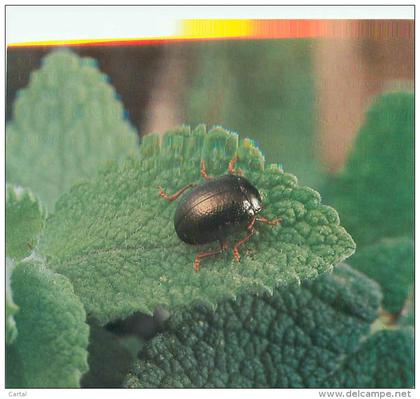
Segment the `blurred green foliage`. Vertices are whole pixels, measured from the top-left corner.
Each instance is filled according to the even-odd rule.
[[[190,88],[186,96],[186,122],[193,125],[203,122],[208,125],[222,125],[256,141],[269,162],[281,162],[286,172],[296,174],[302,183],[318,187],[322,176],[315,152],[315,135],[316,129],[314,79],[311,48],[313,42],[309,40],[287,40],[275,41],[264,40],[260,41],[228,41],[201,43],[194,53],[195,70],[189,83]]]
[[[401,93],[389,93],[378,97],[367,114],[366,119],[358,135],[345,167],[343,171],[334,179],[330,183],[327,191],[333,206],[337,208],[340,214],[343,225],[349,230],[359,247],[374,242],[386,237],[413,236],[414,220],[414,94]]]
[[[414,328],[415,316],[415,304],[414,285],[406,301],[400,317],[398,320],[399,324],[407,326],[413,326]]]
[[[52,52],[45,57],[41,68],[32,73],[27,87],[19,92],[13,108],[13,120],[7,125],[6,144],[6,177],[8,182],[30,188],[51,211],[58,196],[80,180],[95,176],[97,169],[106,162],[110,160],[123,158],[136,150],[136,133],[125,117],[124,107],[117,97],[114,89],[107,81],[107,76],[100,72],[94,59],[79,57],[71,51],[60,50]]]
[[[414,242],[409,238],[396,238],[394,239],[385,239],[376,244],[361,249],[349,259],[349,263],[354,267],[376,281],[381,285],[384,294],[383,305],[385,309],[392,313],[399,313],[402,309],[408,298],[414,281]]]
[[[83,388],[93,388],[98,387],[105,388],[120,387],[134,360],[130,352],[120,344],[118,337],[93,323],[90,323],[90,331],[88,351],[89,351],[89,371],[82,377],[81,384]]]

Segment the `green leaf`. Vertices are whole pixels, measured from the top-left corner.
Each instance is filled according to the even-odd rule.
[[[141,147],[141,159],[131,159],[121,166],[110,166],[95,180],[75,187],[57,203],[56,213],[49,218],[40,245],[41,252],[47,256],[49,267],[69,277],[88,312],[102,324],[118,318],[124,318],[137,310],[150,315],[159,304],[171,311],[195,303],[215,304],[224,298],[233,297],[244,292],[272,291],[275,286],[314,277],[328,270],[354,252],[354,244],[351,238],[339,224],[339,218],[334,209],[320,204],[320,194],[307,187],[300,187],[295,177],[284,172],[276,165],[264,166],[264,158],[256,147],[247,139],[238,142],[238,136],[216,127],[207,133],[202,125],[193,132],[185,127],[170,132],[164,136],[160,146],[158,136],[147,136]],[[265,207],[263,215],[269,218],[282,218],[282,226],[258,225],[258,234],[244,247],[240,264],[234,261],[231,253],[205,260],[199,273],[193,272],[193,260],[197,252],[204,250],[183,243],[176,235],[173,224],[173,218],[177,203],[169,203],[158,196],[160,184],[170,193],[191,182],[200,183],[200,160],[205,159],[210,174],[215,176],[226,173],[228,162],[236,153],[240,156],[239,166],[263,195]],[[232,238],[238,240],[241,234]]]
[[[394,330],[382,330],[369,337],[365,343],[361,346],[357,352],[351,355],[344,361],[339,370],[329,377],[324,385],[333,388],[353,388],[357,387],[364,388],[414,388],[414,332],[412,328],[403,328]]]
[[[382,240],[378,243],[364,248],[358,251],[349,259],[349,263],[354,267],[376,281],[381,285],[384,297],[383,305],[390,313],[399,313],[402,309],[409,295],[414,283],[414,242],[409,238],[404,238],[386,239]]]
[[[365,122],[360,131],[345,168],[336,181],[331,183],[330,194],[333,204],[338,210],[341,216],[343,225],[349,229],[357,244],[363,245],[375,242],[379,239],[384,237],[413,236],[414,220],[414,95],[407,93],[390,93],[377,98],[374,104],[367,114]]]
[[[15,262],[27,257],[38,243],[38,236],[44,226],[46,215],[46,211],[41,205],[30,190],[17,186],[7,184],[6,187],[6,284],[6,343],[9,345],[15,341],[17,334],[17,330],[14,316],[19,309],[13,300],[12,290],[10,286],[10,278]]]
[[[87,361],[88,327],[85,321],[85,311],[79,300],[75,295],[69,280],[65,277],[50,271],[41,264],[31,259],[17,264],[13,271],[11,278],[14,299],[20,310],[15,316],[18,332],[18,336],[14,344],[8,347],[6,379],[6,387],[11,388],[19,388],[78,387],[81,375],[88,370]]]
[[[13,302],[13,297],[10,285],[10,276],[14,267],[14,263],[10,258],[6,258],[6,344],[9,345],[14,342],[17,336],[17,330],[15,321],[14,316],[19,309],[17,305]]]
[[[321,387],[331,374],[339,370],[344,359],[359,349],[378,313],[381,297],[378,285],[360,273],[345,265],[339,265],[332,273],[328,273],[315,280],[306,280],[302,284],[276,289],[273,296],[267,294],[260,296],[245,295],[219,304],[215,312],[201,305],[189,311],[174,313],[165,325],[165,332],[146,343],[139,354],[139,359],[125,381],[126,387],[207,387],[245,388],[278,387]]]
[[[21,385],[22,377],[21,373],[22,367],[22,363],[18,354],[17,351],[16,345],[11,345],[6,347],[5,360],[5,366],[6,370],[5,375],[5,387],[10,389],[11,388],[16,388]]]
[[[107,77],[99,71],[94,60],[89,58],[80,58],[75,54],[66,50],[54,51],[46,56],[40,69],[32,73],[28,87],[20,92],[14,106],[13,121],[7,126],[6,143],[6,170],[7,180],[32,189],[51,210],[57,197],[78,180],[94,176],[98,167],[110,159],[118,159],[127,155],[131,149],[135,150],[136,136],[135,131],[125,119],[123,105],[116,97],[115,91],[107,81]]]
[[[90,324],[90,340],[88,349],[89,353],[89,371],[82,377],[82,388],[117,388],[121,386],[125,376],[128,372],[134,360],[130,352],[120,344],[120,339],[106,330],[95,325]]]
[[[46,212],[37,199],[30,190],[7,184],[6,187],[6,255],[18,261],[29,255],[32,250],[37,244],[38,236],[42,229],[46,218]]]

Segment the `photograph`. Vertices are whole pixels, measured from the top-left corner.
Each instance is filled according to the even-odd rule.
[[[4,287],[5,359],[3,392],[47,398],[63,394],[93,393],[100,388],[118,388],[141,397],[140,389],[169,388],[168,397],[185,388],[278,389],[277,396],[293,390],[290,397],[351,397],[346,392],[368,398],[371,388],[392,394],[385,397],[415,397],[414,307],[415,195],[415,32],[414,5],[335,6],[179,5],[5,5],[5,252]]]

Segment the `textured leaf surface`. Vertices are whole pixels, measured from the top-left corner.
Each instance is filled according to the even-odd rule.
[[[326,274],[315,280],[306,280],[301,286],[293,285],[276,289],[273,296],[268,295],[256,296],[246,295],[221,303],[214,312],[206,307],[198,306],[192,310],[173,314],[167,323],[165,333],[154,338],[144,346],[139,355],[139,359],[124,383],[129,387],[232,387],[239,388],[262,387],[323,387],[328,377],[340,369],[343,359],[358,350],[363,339],[369,334],[370,324],[377,317],[381,298],[380,290],[376,283],[345,265],[340,265],[331,273]]]
[[[383,237],[413,236],[414,218],[414,95],[406,93],[391,93],[379,97],[367,114],[365,123],[361,129],[343,172],[334,183],[331,189],[331,197],[333,205],[338,209],[344,226],[349,229],[357,244],[365,244],[372,243]]]
[[[70,51],[57,51],[46,56],[41,69],[31,75],[29,86],[20,93],[14,105],[13,121],[7,126],[6,143],[6,168],[7,180],[32,189],[51,210],[59,195],[80,179],[93,176],[100,165],[108,160],[126,156],[131,149],[135,149],[136,136],[135,132],[125,119],[123,107],[112,87],[106,80],[106,76],[100,73],[92,59],[80,58]]]
[[[393,239],[385,239],[378,243],[364,248],[357,252],[349,259],[349,263],[354,267],[376,281],[381,285],[384,297],[383,301],[383,305],[390,313],[397,313],[401,311],[408,298],[414,282],[414,242],[408,238],[397,238]]]
[[[8,184],[6,187],[6,255],[18,261],[29,255],[32,250],[37,244],[38,236],[44,225],[46,216],[46,212],[30,190]]]
[[[19,308],[14,302],[10,284],[10,276],[12,272],[14,265],[13,261],[9,258],[6,258],[6,319],[6,344],[8,345],[14,342],[17,336],[17,332],[16,323],[14,317]]]
[[[403,328],[394,330],[382,330],[369,337],[367,341],[362,345],[358,351],[350,356],[344,361],[339,370],[329,377],[324,385],[333,388],[352,388],[356,387],[365,388],[414,388],[414,332],[412,328]]]
[[[171,312],[177,308],[199,302],[214,304],[226,297],[233,297],[243,292],[271,291],[275,286],[314,277],[326,271],[331,271],[333,266],[354,252],[354,241],[339,224],[339,218],[334,209],[321,205],[319,193],[307,187],[300,187],[295,177],[282,171],[275,164],[264,169],[264,158],[248,139],[238,143],[238,136],[217,127],[207,133],[202,125],[193,132],[184,127],[166,134],[160,147],[158,136],[147,136],[141,147],[141,160],[131,159],[121,167],[109,167],[94,181],[75,187],[58,202],[55,214],[48,219],[46,229],[40,244],[40,251],[48,257],[48,266],[69,277],[88,312],[102,323],[127,316],[136,311],[151,314],[157,305],[163,305]],[[258,226],[259,233],[245,246],[240,263],[234,261],[231,253],[204,261],[199,274],[193,271],[193,260],[198,249],[181,242],[174,231],[173,218],[177,203],[169,203],[158,196],[158,185],[162,185],[170,193],[191,182],[201,182],[199,168],[201,158],[206,160],[209,173],[216,176],[226,173],[228,163],[236,152],[240,158],[240,166],[249,180],[257,186],[264,197],[264,215],[269,218],[280,217],[283,221],[281,226]]]
[[[19,307],[19,311],[15,316],[18,332],[18,336],[14,344],[8,347],[6,384],[9,388],[66,387],[78,387],[81,375],[88,370],[87,361],[88,327],[85,321],[85,312],[80,301],[75,295],[72,287],[67,278],[47,270],[44,266],[37,262],[28,260],[16,265],[11,276],[11,283],[15,302]]]

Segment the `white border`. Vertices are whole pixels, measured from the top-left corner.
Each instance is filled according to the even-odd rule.
[[[37,390],[6,390],[7,396],[3,397],[12,397],[10,393],[26,393],[25,398],[34,399],[66,399],[105,398],[113,398],[123,396],[124,398],[143,399],[156,399],[160,398],[183,399],[214,399],[215,397],[222,398],[238,398],[245,399],[256,398],[261,399],[261,397],[272,399],[294,398],[299,399],[338,398],[341,392],[343,399],[368,398],[415,398],[415,390],[401,389],[397,390],[393,389],[285,389],[140,389],[85,389],[81,390],[71,389],[66,390],[44,389]],[[394,396],[396,392],[401,392],[404,396]],[[338,396],[330,396],[336,392]],[[320,392],[329,394],[320,395]]]
[[[361,6],[352,5],[348,6],[318,6],[314,5],[300,6],[188,6],[165,5],[143,6],[134,5],[120,6],[80,6],[76,5],[64,6],[22,6],[8,5],[6,9],[6,44],[41,41],[122,38],[145,38],[180,35],[181,31],[180,21],[184,19],[327,19],[414,19],[414,6],[381,6],[377,5]]]
[[[222,397],[228,397],[232,398],[239,397],[244,399],[263,396],[267,398],[320,398],[319,394],[320,390],[314,389],[305,389],[238,390],[142,390],[117,390],[113,389],[105,390],[90,389],[78,390],[57,390],[53,389],[27,390],[16,390],[4,389],[4,370],[2,366],[4,365],[4,344],[5,340],[4,331],[4,295],[0,295],[0,313],[2,320],[2,327],[0,330],[1,351],[0,356],[1,363],[0,370],[3,369],[0,373],[0,397],[13,397],[13,393],[27,393],[24,397],[34,399],[40,398],[41,399],[58,398],[62,399],[87,398],[113,398],[120,395],[129,398],[135,398],[154,399],[162,397],[181,398],[205,399],[209,398],[213,399],[215,395]],[[405,19],[414,19],[414,11],[412,6],[398,6],[385,13],[377,7],[361,7],[369,11],[362,17],[359,13],[359,18],[370,18],[374,19],[389,18],[398,19],[398,17]],[[367,397],[366,392],[390,392],[392,397],[396,390],[327,390],[331,392],[343,391],[343,397],[355,397],[347,392],[360,392],[365,394],[364,397]],[[5,236],[4,227],[5,223],[4,216],[4,212],[0,212],[0,242],[4,243],[0,247],[0,256],[4,259],[4,248]],[[328,13],[330,18],[332,18],[332,12],[337,13],[334,18],[350,18],[351,14],[355,19],[355,15],[348,13],[348,7],[343,13],[344,8],[340,7],[341,11],[334,11],[338,7],[330,6]],[[4,141],[4,125],[2,131],[2,147],[3,151],[0,151],[0,174],[4,176],[4,164],[5,160]],[[32,32],[31,41],[36,40],[36,26],[39,21],[33,20],[29,26],[21,27],[22,31],[26,30]],[[311,18],[323,18],[319,16],[320,10],[315,10],[313,6],[308,6],[306,9]],[[3,93],[5,93],[5,65],[3,61],[0,66],[0,73],[2,77],[2,81]],[[404,397],[416,398],[416,390],[400,390],[409,394]],[[4,27],[5,8],[1,7],[0,17],[2,30]],[[0,185],[0,192],[1,203],[4,211],[4,185]],[[3,94],[0,100],[0,106],[5,113],[5,98]],[[252,6],[252,18],[256,18],[260,11]],[[418,51],[416,46],[416,76],[418,76],[419,61],[417,58]],[[416,381],[419,385],[420,372],[418,367],[416,367]],[[416,270],[420,270],[420,257],[416,256]],[[168,7],[165,12],[172,17],[174,8],[173,8]],[[4,273],[0,273],[0,284],[4,288]],[[243,12],[244,6],[236,7],[237,15]],[[5,38],[2,34],[1,39],[1,43],[4,49],[6,43]],[[416,273],[416,284],[420,284],[420,273]],[[13,24],[18,24],[22,21],[18,15],[18,19],[12,20]],[[416,139],[416,155],[420,145],[420,140]],[[287,7],[292,14],[292,8],[298,11],[300,7]],[[416,157],[416,171],[420,162],[419,157]],[[278,14],[274,13],[269,18],[278,18]],[[417,195],[416,202],[416,209],[420,200]],[[294,14],[288,18],[298,18],[297,14]],[[418,349],[416,352],[416,365],[419,354]],[[416,102],[416,115],[418,110],[418,102]],[[350,6],[355,10],[360,7],[356,6]],[[416,43],[420,43],[419,42],[416,31]],[[392,2],[383,1],[382,3],[392,4]],[[55,34],[52,40],[58,40]],[[126,4],[133,1],[125,0]],[[212,17],[208,14],[202,17]],[[416,328],[416,343],[418,337]],[[264,2],[268,3],[273,1],[267,0]],[[291,3],[296,1],[290,0],[287,2]],[[199,17],[196,13],[193,18]],[[418,221],[416,221],[416,229],[418,226]],[[94,0],[91,3],[99,2]],[[186,3],[192,0],[185,0]],[[244,0],[240,3],[248,2]],[[191,7],[191,9],[196,9],[196,7]],[[222,10],[227,10],[224,6]],[[200,12],[204,12],[202,7]],[[89,36],[90,39],[95,36]],[[237,2],[232,0],[231,3]],[[11,4],[12,0],[7,3]],[[417,177],[415,182],[418,183]],[[8,10],[12,9],[8,6]],[[312,14],[307,10],[311,10]],[[167,3],[172,2],[168,0]]]

